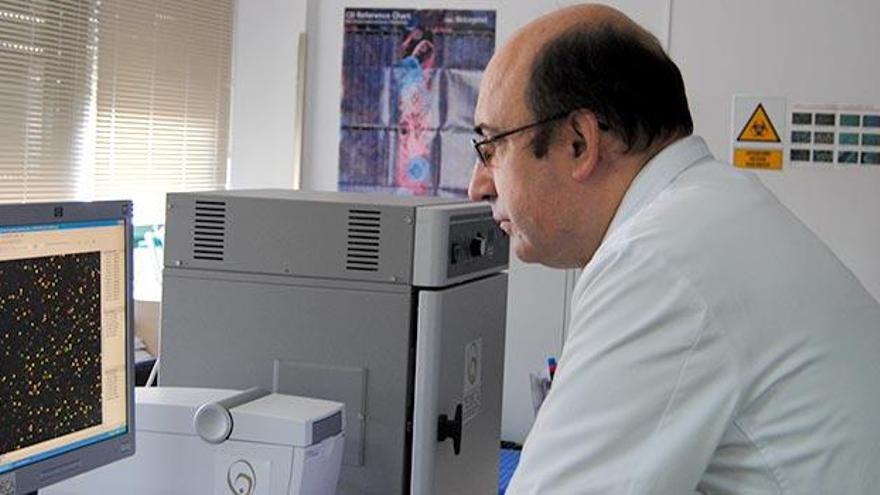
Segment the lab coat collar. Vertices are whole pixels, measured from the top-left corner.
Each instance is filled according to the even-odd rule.
[[[712,155],[703,139],[698,136],[692,135],[681,139],[669,145],[652,158],[641,170],[634,179],[624,196],[605,234],[603,242],[621,225],[652,201],[680,174],[695,164],[707,158],[711,159]]]

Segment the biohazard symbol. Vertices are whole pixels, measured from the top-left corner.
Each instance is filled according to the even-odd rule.
[[[776,143],[780,142],[780,138],[762,104],[759,103],[757,107],[751,115],[746,124],[738,135],[737,141],[742,142],[771,142]]]

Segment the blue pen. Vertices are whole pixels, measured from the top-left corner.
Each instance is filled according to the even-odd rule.
[[[551,382],[552,381],[554,377],[556,370],[557,366],[557,362],[555,358],[553,357],[548,357],[548,369]]]

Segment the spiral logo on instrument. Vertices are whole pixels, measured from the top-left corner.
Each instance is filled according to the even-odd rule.
[[[227,483],[232,494],[237,495],[254,495],[256,484],[256,474],[251,464],[245,460],[241,459],[231,464],[227,472]]]

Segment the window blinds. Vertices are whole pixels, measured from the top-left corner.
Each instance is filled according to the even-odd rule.
[[[0,202],[11,202],[72,199],[79,197],[85,178],[76,161],[86,150],[88,134],[88,119],[93,89],[97,1],[3,0],[0,4],[0,127]]]
[[[225,184],[228,140],[229,92],[233,6],[231,0],[0,0],[0,145],[0,201],[131,198],[136,202],[136,222],[162,222],[165,191],[222,188]]]
[[[135,215],[148,222],[162,222],[165,191],[223,188],[226,173],[232,22],[232,2],[212,0],[103,0],[101,4],[98,56],[93,194],[95,198],[134,198],[136,206]],[[152,211],[156,218],[144,218]]]

